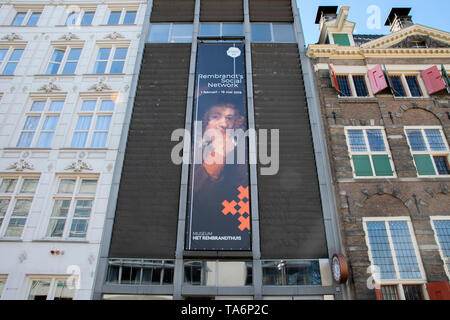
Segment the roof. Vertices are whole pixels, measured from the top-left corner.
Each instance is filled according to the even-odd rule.
[[[382,35],[364,34],[354,34],[353,37],[354,41],[356,46],[359,46],[363,44],[371,41],[382,37],[386,35]]]

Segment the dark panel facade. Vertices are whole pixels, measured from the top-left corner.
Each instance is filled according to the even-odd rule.
[[[249,0],[249,4],[250,22],[293,22],[291,0]]]
[[[191,44],[146,44],[131,121],[118,199],[110,252],[110,257],[125,258],[175,258],[179,194],[181,179],[181,166],[173,164],[171,160],[171,152],[173,145],[170,141],[172,131],[179,128],[184,128]]]
[[[282,258],[303,259],[322,258],[328,256],[316,167],[304,86],[297,44],[276,44],[252,44],[252,53],[255,115],[256,129],[280,129],[280,167],[277,175],[264,175],[258,170],[258,179],[261,249],[262,259]]]
[[[210,0],[206,1],[201,1],[200,8],[200,22],[243,22],[244,18],[243,13],[243,5],[242,0],[229,0],[225,1],[221,0]]]
[[[166,22],[193,22],[194,18],[194,14],[195,0],[153,0],[153,5],[150,20],[153,23]]]

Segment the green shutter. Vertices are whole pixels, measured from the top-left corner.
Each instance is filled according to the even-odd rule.
[[[387,155],[373,155],[372,158],[375,172],[376,176],[393,176],[393,171],[389,160],[389,156]]]
[[[348,34],[333,34],[334,43],[339,45],[342,46],[350,46],[350,43]]]
[[[371,166],[370,159],[368,155],[353,155],[352,158],[355,172],[356,176],[373,176],[373,172]]]
[[[422,155],[413,155],[414,159],[419,175],[436,175],[432,160],[430,155],[424,154],[420,154]]]

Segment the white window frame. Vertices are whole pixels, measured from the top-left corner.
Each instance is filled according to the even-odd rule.
[[[40,180],[40,175],[0,175],[0,185],[3,179],[18,179],[14,189],[11,193],[0,193],[0,199],[5,199],[9,200],[8,206],[4,216],[3,221],[0,227],[0,238],[9,239],[15,239],[22,240],[32,211],[34,199],[38,189]],[[17,200],[31,200],[30,207],[28,213],[25,217],[25,223],[20,237],[16,237],[6,236],[6,232],[8,228],[11,218],[13,218],[13,213]],[[25,179],[38,179],[38,184],[34,193],[20,193],[23,183]]]
[[[450,269],[447,264],[450,263],[450,256],[446,257],[442,249],[442,247],[437,234],[434,223],[436,221],[440,221],[444,220],[446,221],[450,221],[450,216],[430,216],[430,223],[434,233],[435,240],[438,246],[440,255],[444,264],[444,268],[447,276],[450,281]]]
[[[450,150],[446,135],[443,130],[442,126],[404,126],[404,132],[409,148],[411,155],[417,154],[430,155],[434,169],[436,173],[435,175],[420,175],[414,160],[413,161],[416,168],[417,176],[420,177],[446,178],[449,179],[450,175],[439,175],[436,165],[434,161],[433,156],[447,156],[447,161],[450,167]],[[448,151],[434,151],[430,150],[430,147],[424,129],[436,129],[440,131],[442,137]],[[407,130],[421,130],[426,146],[428,150],[426,151],[413,151],[407,134]]]
[[[46,300],[54,300],[57,286],[58,281],[63,281],[67,284],[74,287],[74,295],[72,299],[74,301],[77,293],[77,284],[79,280],[78,275],[27,275],[24,293],[23,300],[28,300],[30,294],[33,281],[50,281],[49,292],[48,292]]]
[[[191,23],[152,23],[150,28],[150,32],[148,36],[147,42],[152,43],[191,43],[192,41],[193,36],[192,32],[190,36],[176,36],[176,39],[186,39],[186,41],[174,41],[173,36],[173,29],[174,25],[179,25],[190,26],[193,33],[193,24]],[[153,26],[157,26],[160,25],[168,26],[169,30],[168,31],[168,37],[165,41],[161,42],[150,42],[151,29]]]
[[[294,25],[293,23],[273,22],[253,22],[249,24],[252,25],[268,25],[270,26],[270,30],[271,40],[269,41],[256,41],[252,40],[252,35],[250,35],[251,42],[254,43],[297,43],[296,38]],[[273,25],[290,25],[292,28],[294,40],[289,42],[283,41],[284,42],[279,41],[275,41],[275,35]],[[251,27],[250,25],[250,29],[251,31]]]
[[[78,45],[77,46],[61,45],[60,46],[56,45],[51,47],[53,48],[52,49],[43,73],[47,75],[69,75],[67,76],[73,75],[71,76],[76,75],[76,73],[78,66],[80,60],[81,60],[83,52],[83,47]],[[72,49],[81,49],[80,56],[78,60],[77,61],[77,65],[75,69],[74,73],[63,73],[63,71],[65,67],[67,62],[73,62],[72,60],[68,60],[69,53],[70,53]],[[57,73],[46,73],[47,70],[50,64],[54,53],[56,50],[63,51],[64,51],[63,57],[59,65]]]
[[[55,182],[51,205],[47,218],[44,225],[43,238],[49,240],[57,240],[86,241],[88,238],[89,230],[91,226],[91,220],[93,215],[95,203],[95,198],[97,193],[99,182],[99,175],[61,175],[56,177]],[[87,200],[92,201],[91,211],[88,217],[79,220],[87,220],[87,227],[85,237],[71,237],[70,233],[73,221],[80,218],[74,217],[76,205],[78,200]],[[62,236],[52,236],[48,235],[51,220],[54,207],[57,200],[70,200],[68,212],[66,217]],[[95,180],[97,181],[95,193],[92,194],[80,193],[80,189],[82,180]],[[74,191],[70,194],[58,193],[58,191],[61,181],[66,179],[75,180]]]
[[[67,10],[67,15],[65,16],[64,25],[67,26],[78,26],[76,27],[83,26],[92,26],[95,18],[96,12],[97,11],[95,7],[91,8],[91,7],[82,8],[76,7],[77,8],[69,7],[70,8],[75,10],[71,11]],[[85,14],[86,13],[94,13],[93,20],[92,18],[91,24],[87,25],[82,25],[81,22]],[[75,23],[71,24],[69,22],[69,25],[67,20],[71,14],[76,14],[77,18],[75,19]]]
[[[105,25],[128,25],[132,26],[137,24],[136,22],[138,18],[138,7],[109,7],[108,13],[106,17]],[[136,12],[135,20],[133,24],[123,24],[127,11],[132,12]],[[108,24],[109,18],[112,12],[117,12],[120,11],[121,13],[119,19],[118,24]]]
[[[11,45],[6,44],[4,45],[0,44],[0,49],[4,49],[8,50],[3,60],[4,61],[0,61],[0,76],[12,76],[16,75],[17,69],[24,54],[25,50],[25,46],[21,46]],[[9,62],[16,62],[17,64],[15,69],[12,75],[8,75],[4,74],[6,67]],[[10,59],[14,51],[15,50],[23,50],[21,57],[18,61],[10,61]]]
[[[74,121],[74,125],[70,139],[69,144],[69,148],[82,149],[88,148],[101,149],[108,148],[109,143],[112,129],[115,109],[117,108],[117,95],[112,94],[110,95],[106,95],[91,97],[87,96],[83,96],[80,100],[76,121]],[[95,127],[99,116],[110,116],[110,125],[108,130],[107,135],[105,146],[101,147],[91,147],[93,140],[94,133],[97,131],[105,131],[103,130],[96,130]],[[86,131],[87,135],[84,147],[72,146],[72,141],[76,132],[80,132],[81,131]],[[77,130],[76,127],[80,116],[91,116],[91,120],[90,125],[88,130]],[[82,106],[84,101],[89,101],[91,100],[96,100],[95,110],[89,111],[83,111]],[[114,102],[114,109],[110,111],[104,111],[100,110],[102,101],[109,100]]]
[[[344,129],[348,151],[349,154],[353,177],[355,179],[392,179],[397,178],[396,170],[395,168],[385,130],[385,128],[381,126],[345,126]],[[372,155],[388,155],[390,164],[393,171],[393,176],[376,176]],[[354,164],[353,165],[352,155],[368,155],[370,162],[373,174],[373,176],[357,176]],[[348,130],[363,130],[364,138],[365,143],[367,151],[351,151],[350,139],[348,134]],[[381,130],[382,136],[386,151],[371,151],[369,141],[367,135],[366,130]]]
[[[3,283],[3,286],[0,286],[0,300],[4,300],[2,298],[3,296],[4,291],[5,293],[6,284],[7,286],[8,275],[4,274],[0,274],[0,283]]]
[[[43,11],[42,9],[30,9],[26,10],[18,9],[15,13],[13,18],[11,21],[10,26],[13,27],[23,26],[28,27],[37,27],[40,19],[41,19]],[[33,13],[38,13],[41,15],[40,16],[35,26],[28,26],[28,23]],[[13,25],[13,23],[16,18],[17,14],[19,14],[20,13],[25,13],[25,16],[23,20],[20,25]]]
[[[373,94],[368,83],[371,83],[370,82],[368,78],[367,73],[350,73],[348,74],[336,74],[336,76],[347,76],[347,80],[348,79],[351,92],[351,96],[340,96],[339,94],[339,98],[345,99],[346,98],[356,98],[360,99],[371,98],[373,97]],[[353,76],[363,76],[367,93],[367,96],[358,96],[357,94],[356,87],[354,83]]]
[[[49,109],[52,101],[61,101],[65,104],[65,96],[46,96],[48,97],[36,98],[38,97],[32,99],[24,118],[19,129],[19,132],[17,137],[15,146],[18,148],[52,148],[53,142],[57,132],[58,126],[64,107],[64,105],[60,111],[50,111]],[[52,139],[51,147],[40,147],[36,146],[38,142],[40,133],[47,131],[43,129],[45,123],[45,119],[50,116],[59,116],[58,122],[54,131],[54,135]],[[30,117],[36,117],[38,116],[40,117],[31,142],[29,146],[17,146],[19,142],[22,132],[31,130],[24,130],[24,126],[29,116]],[[38,102],[40,101],[45,101],[45,105],[43,111],[32,111],[31,108],[34,102]]]
[[[92,74],[102,75],[105,74],[117,74],[115,73],[111,73],[111,69],[113,61],[123,61],[124,63],[122,71],[123,72],[118,74],[125,74],[125,73],[127,66],[127,59],[129,56],[130,46],[127,44],[98,44],[95,56],[94,57],[94,63],[92,66]],[[114,56],[116,51],[119,48],[125,48],[127,49],[127,53],[125,59],[122,59],[114,60]],[[106,61],[106,65],[104,73],[95,73],[95,66],[97,61]],[[110,51],[109,56],[107,60],[97,60],[98,55],[100,51],[100,49],[110,49]]]
[[[367,222],[384,222],[389,242],[392,259],[397,277],[397,279],[378,279],[378,277],[374,277],[376,284],[381,286],[386,285],[393,285],[397,286],[397,292],[400,300],[405,300],[405,296],[403,288],[404,285],[422,285],[422,293],[425,300],[429,300],[429,298],[426,287],[427,281],[419,249],[410,217],[363,217],[362,220],[363,228],[365,235],[365,240],[368,250],[368,255],[371,267],[375,266],[374,265],[368,230],[367,229]],[[400,279],[400,273],[398,269],[397,259],[388,222],[391,222],[396,221],[406,222],[407,224],[417,261],[421,275],[421,279]]]

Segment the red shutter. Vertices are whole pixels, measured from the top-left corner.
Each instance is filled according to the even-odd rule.
[[[435,282],[427,283],[426,285],[430,300],[450,300],[450,287],[449,282],[445,281],[441,282]]]
[[[421,72],[421,75],[427,88],[429,94],[432,94],[442,90],[446,88],[445,84],[439,71],[437,67],[433,65],[433,67],[427,69]]]
[[[388,87],[381,65],[378,65],[368,71],[368,77],[372,88],[373,94],[375,94],[387,88]]]
[[[338,84],[337,77],[330,63],[329,65],[329,70],[330,76],[332,83],[333,86],[340,95],[339,85]]]
[[[379,289],[375,288],[376,300],[383,300],[382,289],[381,291],[381,286],[378,288]]]

